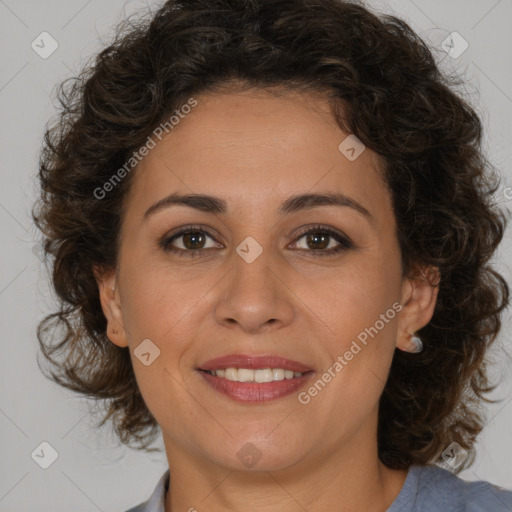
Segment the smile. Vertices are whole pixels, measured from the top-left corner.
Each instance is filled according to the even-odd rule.
[[[299,390],[316,372],[304,363],[273,354],[228,354],[205,362],[196,368],[209,386],[218,392],[238,402],[255,403],[273,401],[287,396]]]
[[[234,368],[230,368],[214,370],[208,370],[208,373],[231,381],[244,382],[252,382],[263,383],[267,382],[288,380],[303,376],[303,373],[279,368],[269,369],[271,368],[262,369]]]

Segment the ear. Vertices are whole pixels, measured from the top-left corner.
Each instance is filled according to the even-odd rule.
[[[119,294],[116,284],[116,275],[115,270],[104,270],[94,265],[93,271],[98,287],[101,306],[104,314],[107,320],[107,336],[114,344],[120,347],[127,347],[128,343],[125,330]]]
[[[411,339],[411,335],[422,328],[429,323],[434,313],[439,288],[440,276],[439,268],[430,266],[421,268],[417,276],[404,278],[402,288],[402,293],[400,302],[403,306],[399,317],[396,347],[404,351],[411,352],[415,352],[416,348]]]

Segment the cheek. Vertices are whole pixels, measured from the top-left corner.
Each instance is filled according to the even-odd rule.
[[[401,282],[401,274],[398,261],[392,256],[385,258],[375,252],[371,254],[355,254],[346,260],[345,264],[322,275],[311,275],[297,283],[297,295],[304,298],[305,305],[314,312],[326,327],[326,333],[344,340],[356,336],[359,332],[372,325],[385,313],[400,296]]]
[[[144,366],[138,361],[132,359],[137,383],[145,404],[160,426],[165,426],[165,430],[176,435],[181,439],[186,440],[190,437],[190,425],[197,424],[204,421],[199,408],[191,407],[191,396],[184,391],[184,384],[180,376],[169,366],[165,356],[161,356],[149,366]]]
[[[302,288],[296,295],[308,297],[306,304],[318,328],[317,338],[326,351],[323,372],[330,370],[329,381],[323,403],[340,411],[338,404],[340,398],[352,408],[370,408],[375,405],[383,389],[394,353],[397,317],[401,307],[399,303],[401,279],[400,261],[396,255],[385,257],[375,252],[369,255],[354,257],[351,261],[324,280],[309,279],[301,284]]]
[[[219,279],[213,279],[210,285],[206,274],[184,279],[182,274],[159,264],[146,265],[138,264],[129,264],[125,261],[120,274],[123,319],[128,338],[132,363],[138,384],[145,401],[153,415],[158,419],[158,414],[176,407],[183,394],[181,369],[190,367],[190,353],[196,339],[197,319],[206,317],[208,304],[202,297]],[[137,357],[146,352],[151,354],[146,359],[153,361],[147,366]],[[140,348],[144,342],[149,348],[143,352]],[[173,408],[167,401],[172,397]]]
[[[209,289],[205,279],[205,275],[199,275],[193,278],[184,279],[182,275],[175,269],[170,269],[158,264],[144,265],[125,265],[121,277],[123,283],[122,296],[122,305],[125,327],[133,343],[139,338],[153,337],[164,343],[176,332],[182,332],[187,324],[187,317],[194,311],[201,308],[200,300],[205,290]]]

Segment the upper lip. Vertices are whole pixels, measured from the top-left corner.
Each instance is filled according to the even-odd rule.
[[[234,354],[230,354],[209,360],[199,366],[199,370],[214,370],[230,368],[267,369],[265,368],[281,368],[285,370],[290,370],[296,372],[304,373],[313,369],[297,361],[292,360],[274,355],[264,355],[258,356],[254,355]]]

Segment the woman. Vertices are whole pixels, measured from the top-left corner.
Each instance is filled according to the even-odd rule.
[[[391,16],[377,17],[361,5],[337,0],[184,0],[170,0],[150,20],[127,27],[63,93],[61,120],[47,132],[40,167],[41,199],[33,217],[46,238],[46,252],[53,257],[53,283],[62,308],[39,325],[38,335],[43,353],[54,368],[52,379],[69,388],[109,402],[108,414],[122,442],[145,450],[161,429],[169,466],[149,500],[132,511],[339,511],[512,510],[512,493],[485,482],[466,483],[455,474],[473,462],[475,438],[486,422],[478,408],[490,386],[484,356],[501,329],[500,314],[509,302],[509,289],[502,276],[488,264],[502,237],[507,219],[492,203],[494,171],[481,152],[481,122],[470,106],[452,91],[423,41],[403,21]],[[53,324],[67,327],[57,344],[49,331]]]

